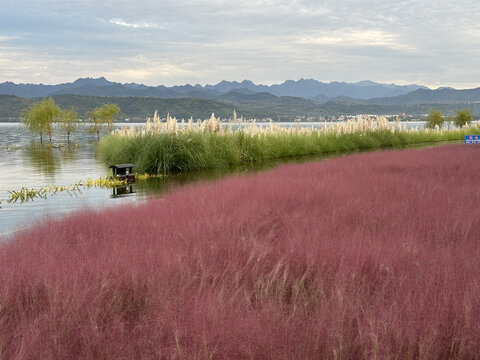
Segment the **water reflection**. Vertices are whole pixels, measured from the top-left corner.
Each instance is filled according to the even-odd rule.
[[[135,192],[135,186],[133,185],[126,185],[122,186],[113,187],[111,197],[114,198],[123,197],[127,195],[134,194]]]
[[[48,145],[30,144],[24,148],[22,156],[25,162],[25,167],[37,175],[43,175],[50,183],[55,182],[55,175],[60,171],[61,167],[70,166],[77,160],[78,154],[76,147],[65,147],[59,148]]]
[[[51,148],[47,147],[39,146],[33,144],[24,149],[24,158],[28,167],[29,166],[35,173],[40,173],[47,176],[53,177],[59,165],[59,159],[55,157]]]

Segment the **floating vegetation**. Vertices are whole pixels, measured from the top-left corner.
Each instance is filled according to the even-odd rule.
[[[137,174],[136,176],[136,180],[140,181],[144,181],[149,179],[158,178],[162,178],[166,176],[163,174],[151,174],[145,173],[143,174]]]
[[[23,187],[18,190],[7,190],[10,196],[7,200],[8,203],[14,203],[18,202],[23,203],[36,198],[47,198],[48,195],[53,195],[64,192],[72,196],[82,193],[82,189],[88,189],[93,187],[100,188],[112,188],[125,185],[126,181],[119,180],[111,177],[103,177],[95,180],[88,177],[86,180],[81,180],[73,184],[66,186],[49,185],[44,187],[36,188],[31,188]]]
[[[122,186],[127,184],[127,180],[121,180],[111,177],[103,177],[96,180],[90,179],[92,178],[88,178],[84,181],[79,184],[85,188],[89,188],[93,187],[102,188],[111,188],[119,186]]]
[[[21,146],[16,144],[12,145],[8,145],[0,146],[0,149],[9,150],[17,150],[21,149]]]
[[[56,142],[54,143],[33,144],[33,148],[37,150],[39,149],[42,150],[51,149],[68,150],[72,150],[77,149],[80,145],[77,143],[58,143]],[[10,151],[21,150],[27,148],[28,148],[28,146],[16,144],[12,144],[14,145],[2,145],[0,146],[0,150],[12,150]]]
[[[67,150],[71,150],[75,149],[79,147],[79,144],[77,143],[72,142],[68,143],[58,142],[50,142],[52,143],[48,143],[36,144],[38,143],[33,144],[34,147],[40,149],[52,149]]]
[[[75,196],[82,193],[82,189],[99,188],[113,188],[126,185],[128,181],[122,180],[109,176],[110,177],[103,177],[96,179],[88,178],[84,180],[80,180],[73,184],[65,186],[50,185],[38,188],[31,188],[23,187],[18,190],[9,190],[7,191],[10,195],[6,201],[9,203],[14,203],[18,202],[23,203],[38,198],[47,198],[47,196],[63,192],[68,194],[71,196]],[[162,175],[139,174],[135,176],[137,181],[145,181],[149,179],[165,177]],[[0,204],[3,202],[0,199]]]

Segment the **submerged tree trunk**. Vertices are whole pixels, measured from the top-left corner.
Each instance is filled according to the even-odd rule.
[[[97,130],[97,141],[99,141],[99,130]]]

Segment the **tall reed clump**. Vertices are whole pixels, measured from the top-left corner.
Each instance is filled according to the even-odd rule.
[[[360,154],[314,163],[280,167],[270,172],[229,178],[219,182],[178,189],[157,200],[116,209],[80,212],[63,220],[50,220],[18,235],[0,247],[0,359],[41,358],[123,359],[127,358],[188,359],[476,359],[480,353],[480,283],[480,226],[479,187],[478,146],[455,145],[425,149]]]
[[[471,133],[480,134],[480,126],[476,124],[459,129],[450,130],[430,129],[408,129],[398,122],[390,123],[383,117],[367,117],[359,116],[355,119],[340,123],[330,124],[325,123],[322,128],[302,128],[297,125],[290,128],[285,128],[271,122],[268,126],[258,125],[254,121],[248,122],[235,116],[229,123],[223,123],[213,115],[207,120],[194,122],[191,117],[186,124],[168,116],[163,123],[155,112],[153,122],[148,118],[145,128],[139,131],[123,128],[101,141],[100,152],[104,161],[109,164],[128,162],[136,164],[136,171],[156,174],[226,167],[246,162],[254,162],[287,157],[319,154],[332,152],[361,150],[447,140],[460,140],[465,135]]]

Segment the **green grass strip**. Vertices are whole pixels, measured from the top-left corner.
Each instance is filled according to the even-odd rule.
[[[480,134],[480,126],[467,128],[437,131],[408,131],[392,130],[359,131],[343,134],[319,131],[312,131],[308,133],[268,133],[254,134],[242,131],[215,133],[186,132],[177,134],[163,133],[156,134],[146,133],[125,136],[118,134],[112,134],[100,141],[99,148],[101,158],[107,164],[134,163],[136,172],[152,174],[165,174],[207,169],[226,168],[248,162],[258,162],[274,159],[308,155],[318,155],[335,152],[345,152],[393,147],[401,147],[414,144],[458,140],[463,140],[465,135]]]

